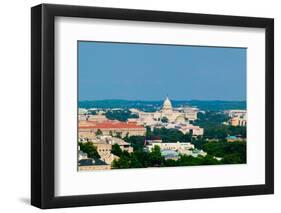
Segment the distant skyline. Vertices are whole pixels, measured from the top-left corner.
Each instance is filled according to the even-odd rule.
[[[246,58],[247,48],[204,47],[200,46],[160,45],[144,44],[79,41],[78,45],[78,49],[79,101],[86,100],[105,100],[110,99],[155,101],[162,100],[168,95],[171,100],[211,100],[242,101],[246,101]]]

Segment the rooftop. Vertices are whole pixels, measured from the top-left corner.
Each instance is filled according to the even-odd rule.
[[[84,166],[99,165],[107,165],[105,162],[99,159],[94,159],[88,158],[90,159],[85,159],[79,160],[79,166]]]
[[[237,137],[235,136],[228,136],[225,138],[230,139],[237,139]]]
[[[140,128],[144,129],[145,128],[141,125],[139,125],[134,122],[129,122],[111,121],[106,121],[99,123],[91,122],[87,122],[79,123],[79,128],[87,128],[104,129],[126,129],[130,128],[135,129]]]

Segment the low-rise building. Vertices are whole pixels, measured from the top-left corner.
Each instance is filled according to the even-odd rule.
[[[227,110],[229,111],[225,111],[228,115],[230,118],[228,122],[229,125],[234,126],[246,126],[247,124],[247,114],[246,110]]]
[[[178,152],[174,150],[161,150],[161,154],[165,159],[166,160],[178,160],[180,157]]]
[[[79,108],[78,110],[78,114],[81,115],[86,115],[88,112],[88,110],[84,108]]]
[[[110,136],[99,136],[100,139],[106,143],[111,145],[118,144],[122,151],[126,151],[130,153],[134,152],[133,151],[133,147],[131,147],[130,143],[127,142],[122,139]]]
[[[189,107],[173,108],[172,104],[168,97],[164,100],[162,109],[159,110],[154,112],[144,112],[137,109],[130,109],[131,112],[138,115],[139,118],[134,120],[143,125],[149,126],[156,125],[160,122],[164,120],[168,120],[166,121],[170,123],[172,122],[177,123],[185,123],[191,121],[193,121],[197,119],[197,114],[199,111],[198,109],[193,107]]]
[[[159,146],[161,151],[166,150],[172,150],[178,152],[179,154],[183,154],[190,155],[192,153],[192,149],[194,149],[194,145],[188,142],[175,142],[177,143],[169,142],[154,142],[149,144],[146,146],[150,152],[154,148],[156,147],[154,146]]]
[[[229,120],[229,124],[232,126],[245,126],[247,125],[247,121],[246,116],[242,117],[233,117]]]
[[[108,120],[108,121],[101,122],[85,121],[79,121],[79,137],[83,138],[96,136],[97,130],[101,131],[102,135],[106,135],[117,136],[125,137],[126,135],[131,136],[144,136],[146,132],[146,128],[143,128],[145,127],[134,122],[130,122],[112,121]]]
[[[90,121],[98,123],[101,123],[109,120],[107,118],[105,115],[98,114],[96,115],[88,115],[87,120]]]
[[[78,160],[87,159],[88,157],[87,153],[82,152],[84,151],[78,150]]]
[[[87,159],[82,159],[78,161],[78,171],[82,171],[99,170],[107,170],[111,169],[111,166],[107,164],[103,161],[99,159],[93,159],[89,158]]]
[[[197,120],[197,115],[199,111],[199,109],[192,107],[188,108],[183,108],[183,111],[185,116],[189,121],[193,121]]]
[[[227,142],[240,142],[247,141],[245,139],[240,137],[234,136],[227,136],[226,138]]]
[[[194,136],[202,136],[204,133],[204,129],[198,126],[190,124],[188,124],[180,126],[179,130],[185,134],[190,134]]]
[[[229,110],[225,112],[229,115],[228,116],[232,118],[233,117],[244,117],[245,116],[247,111],[245,110]]]
[[[205,157],[207,154],[207,152],[202,151],[204,150],[194,149],[191,155],[194,157],[199,157],[200,156]]]
[[[113,145],[102,142],[97,142],[99,143],[94,143],[94,146],[96,146],[97,151],[100,156],[100,159],[106,163],[110,165],[113,161],[115,158],[115,156],[111,153],[112,147],[112,146]]]
[[[154,147],[157,146],[159,147],[161,151],[161,155],[167,160],[168,159],[178,160],[180,157],[180,155],[185,155],[195,157],[204,157],[208,154],[205,151],[198,149],[195,148],[194,144],[187,142],[177,142],[175,143],[171,142],[165,143],[167,142],[157,141],[158,142],[152,141],[148,141],[148,142],[146,145],[146,149],[151,152]]]
[[[82,138],[80,138],[80,142],[84,143],[86,142],[90,142],[96,147],[97,151],[100,156],[100,160],[104,161],[107,164],[111,165],[114,160],[118,160],[120,158],[119,157],[111,153],[112,151],[112,145],[117,144],[119,145],[122,151],[126,151],[130,153],[134,152],[133,151],[133,147],[130,146],[130,143],[128,143],[123,140],[122,139],[110,136],[96,136],[90,140],[86,140]],[[84,154],[82,159],[82,154],[80,159],[80,157],[80,150],[79,155],[79,160],[87,158]]]

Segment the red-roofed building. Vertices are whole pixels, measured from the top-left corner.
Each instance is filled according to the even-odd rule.
[[[130,136],[144,136],[146,132],[146,130],[143,125],[139,125],[135,122],[127,122],[113,121],[107,120],[109,121],[100,122],[100,123],[89,121],[85,121],[79,122],[79,136],[82,137],[90,138],[94,136],[95,136],[97,131],[100,130],[102,131],[103,135],[111,135],[115,136],[119,134],[120,136],[124,137],[128,134]]]

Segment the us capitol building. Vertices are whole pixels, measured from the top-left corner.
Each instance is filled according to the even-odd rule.
[[[135,119],[130,119],[128,120],[136,122],[139,124],[152,127],[162,127],[160,126],[167,128],[177,128],[184,133],[191,133],[194,135],[203,135],[203,129],[198,126],[193,126],[195,125],[190,124],[190,121],[193,121],[197,119],[197,113],[200,111],[196,108],[192,107],[185,107],[173,108],[171,102],[167,96],[165,100],[164,100],[162,109],[158,111],[154,112],[144,112],[137,109],[130,109],[131,112],[138,115],[140,117]]]

